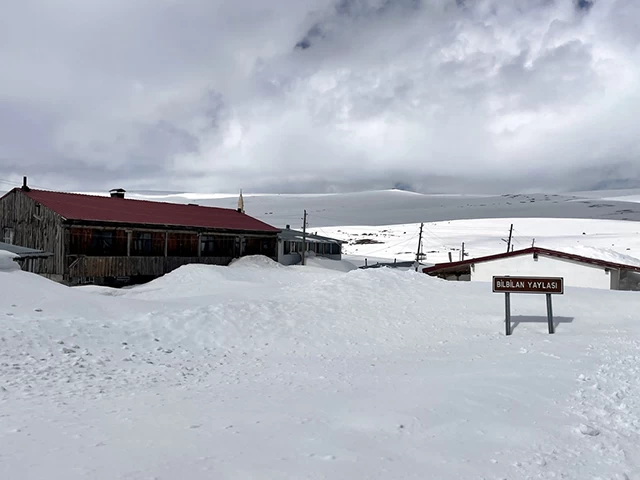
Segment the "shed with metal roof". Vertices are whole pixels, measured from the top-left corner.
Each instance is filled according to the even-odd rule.
[[[539,247],[531,247],[522,250],[475,258],[462,261],[437,264],[423,269],[424,273],[448,280],[473,281],[490,282],[493,276],[511,275],[516,276],[560,276],[564,278],[566,286],[620,290],[640,290],[640,264],[627,264]]]
[[[124,189],[113,189],[110,196],[89,195],[30,189],[25,180],[23,186],[12,190],[0,199],[0,224],[5,242],[33,249],[51,252],[51,256],[43,260],[40,273],[56,280],[70,284],[93,283],[104,284],[135,283],[155,278],[186,264],[195,263],[225,265],[235,258],[248,255],[264,255],[277,260],[277,236],[280,230],[246,214],[243,210],[128,199]]]

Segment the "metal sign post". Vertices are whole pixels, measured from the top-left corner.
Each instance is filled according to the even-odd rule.
[[[506,293],[505,294],[505,309],[506,313],[505,318],[506,334],[507,336],[511,335],[511,325],[510,304],[510,293],[508,292]]]
[[[555,333],[553,319],[552,302],[552,298],[551,294],[546,294],[548,324],[549,334],[551,334]]]
[[[511,324],[510,293],[546,294],[548,327],[549,333],[554,335],[555,331],[553,320],[552,299],[552,294],[558,294],[562,295],[564,292],[564,279],[561,277],[523,277],[501,276],[493,276],[492,287],[494,293],[505,293],[505,331],[507,336],[511,335],[512,331]]]

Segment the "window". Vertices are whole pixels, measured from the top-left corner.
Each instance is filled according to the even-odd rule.
[[[14,232],[13,228],[4,228],[3,233],[3,242],[9,244],[13,244],[14,240]]]
[[[198,237],[196,234],[184,233],[169,233],[168,240],[168,256],[187,257],[197,257],[198,243]]]
[[[155,232],[133,231],[131,238],[131,250],[130,252],[131,256],[164,256],[165,238],[165,232]]]
[[[72,227],[70,235],[70,249],[69,254],[74,255],[101,256],[127,256],[127,234],[125,230],[107,230],[87,228],[82,228]]]
[[[151,254],[153,250],[152,235],[151,233],[147,233],[135,232],[133,239],[133,253],[138,255]]]
[[[112,252],[113,248],[114,238],[114,232],[106,230],[94,230],[92,233],[91,246],[91,250],[96,255],[106,255]]]
[[[284,254],[295,254],[301,251],[301,242],[291,241],[285,241],[284,244]]]
[[[277,253],[277,239],[275,238],[245,237],[246,244],[243,255],[264,255],[270,257],[275,257]]]
[[[213,256],[216,250],[215,245],[216,240],[214,236],[210,235],[203,235],[200,237],[201,251],[201,256]]]

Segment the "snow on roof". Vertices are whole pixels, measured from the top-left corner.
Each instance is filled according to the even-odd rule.
[[[522,250],[475,258],[457,262],[442,263],[423,269],[423,272],[429,274],[435,274],[439,272],[455,270],[473,264],[482,263],[500,259],[520,256],[530,254],[536,254],[551,257],[564,259],[608,268],[630,270],[640,272],[640,260],[614,252],[595,248],[586,247],[582,248],[574,246],[573,250],[581,252],[581,254],[567,252],[538,247],[531,247]],[[593,255],[590,257],[584,256],[588,254]]]
[[[46,257],[51,256],[54,254],[44,252],[41,250],[34,249],[11,244],[0,242],[0,249],[5,251],[10,252],[24,258],[29,257]]]
[[[306,241],[313,243],[336,243],[345,244],[349,242],[338,239],[319,235],[308,232],[305,233],[301,231],[295,230],[289,228],[285,228],[279,233],[279,237],[285,240],[294,241],[302,241],[305,234],[306,236]]]

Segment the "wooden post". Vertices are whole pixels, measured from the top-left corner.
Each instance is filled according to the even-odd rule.
[[[418,272],[419,264],[421,253],[422,236],[423,228],[423,224],[422,222],[420,226],[419,237],[418,246],[416,256],[416,262],[415,271]]]
[[[131,230],[127,230],[127,255],[128,257],[131,256],[131,248],[132,236],[132,232]]]
[[[511,224],[509,234],[507,248],[507,252],[508,254],[511,250],[511,246],[513,229],[513,224]]]
[[[167,231],[165,231],[165,237],[164,252],[164,256],[167,257],[168,255],[168,238],[169,232]]]
[[[549,334],[553,334],[555,333],[553,320],[552,298],[551,294],[546,294],[547,308],[548,324]]]
[[[505,324],[506,334],[507,336],[511,335],[511,324],[510,303],[510,293],[505,293]]]
[[[452,260],[452,255],[451,251],[448,252],[449,261],[451,264]]]
[[[201,233],[198,233],[197,236],[197,253],[198,257],[201,257],[202,246],[201,237]]]
[[[306,247],[306,234],[307,218],[307,214],[306,210],[304,210],[303,223],[303,234],[301,262],[302,265],[305,265]]]

